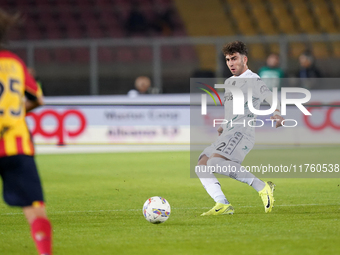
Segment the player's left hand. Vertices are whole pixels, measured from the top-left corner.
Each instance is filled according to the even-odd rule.
[[[223,128],[220,126],[217,131],[218,131],[218,136],[220,136],[223,132]]]
[[[276,116],[271,116],[271,120],[272,119],[276,121],[276,128],[280,127],[281,125],[282,127],[282,121],[284,121],[284,118],[283,117],[279,115],[274,115]]]

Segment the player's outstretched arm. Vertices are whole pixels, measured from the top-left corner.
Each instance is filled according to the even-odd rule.
[[[218,136],[220,136],[222,134],[223,130],[222,126],[220,126],[217,131],[218,131]]]
[[[284,119],[281,115],[280,110],[281,106],[280,108],[280,102],[278,102],[277,107],[272,116],[271,115],[271,119],[276,121],[276,128],[280,127],[281,125],[282,127],[282,121],[283,123]],[[273,103],[272,100],[272,95],[270,92],[270,96],[269,94],[265,99],[265,101],[269,103],[271,107]]]
[[[273,114],[273,116],[271,116],[271,119],[276,121],[276,128],[280,127],[281,125],[282,127],[282,121],[283,123],[284,119],[281,115],[279,110],[277,108],[276,110]]]

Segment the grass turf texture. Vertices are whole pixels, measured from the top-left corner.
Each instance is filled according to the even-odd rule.
[[[119,254],[240,254],[340,254],[339,237],[340,179],[273,179],[276,185],[276,205],[271,214],[265,214],[261,199],[251,187],[227,178],[220,178],[222,188],[235,209],[235,214],[215,217],[199,217],[201,213],[211,208],[214,204],[197,178],[189,178],[189,152],[162,152],[154,153],[81,154],[73,155],[38,155],[37,160],[44,186],[48,213],[54,226],[54,255]],[[2,202],[0,208],[0,255],[36,254],[33,242],[30,238],[29,229],[20,210],[8,207]],[[267,162],[272,164],[285,158],[292,164],[317,163],[339,163],[340,148],[302,148],[279,150],[253,150],[243,163],[259,165],[265,157]],[[172,206],[171,216],[165,224],[153,225],[146,221],[142,214],[142,206],[147,198],[155,195],[164,196]]]

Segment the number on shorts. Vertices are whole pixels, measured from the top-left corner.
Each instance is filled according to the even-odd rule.
[[[225,144],[227,143],[223,142],[216,148],[216,150],[221,151],[223,150],[221,149],[227,145]]]

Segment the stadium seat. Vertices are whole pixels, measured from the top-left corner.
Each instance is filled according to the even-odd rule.
[[[43,64],[50,63],[52,61],[50,49],[41,48],[37,48],[35,51],[35,62],[38,64]]]
[[[179,46],[179,58],[181,61],[182,62],[193,62],[197,61],[197,55],[195,50],[193,46],[189,45],[181,45],[183,46]]]
[[[309,16],[304,16],[299,18],[298,22],[303,32],[307,34],[315,34],[319,33],[318,29],[316,27],[315,23],[314,23],[312,18],[308,15]]]
[[[106,36],[112,38],[119,38],[125,36],[125,32],[120,27],[116,27],[108,26],[105,31]]]
[[[289,1],[285,1],[287,2],[294,6],[294,5],[298,4],[296,5],[305,5],[306,3],[306,1],[304,0],[287,0]]]
[[[136,60],[138,60],[142,62],[151,62],[153,58],[153,55],[152,48],[147,46],[140,46],[139,48],[138,46]]]
[[[292,10],[294,14],[303,33],[307,33],[312,34],[317,33],[319,32],[316,27],[313,19],[311,14],[308,10],[307,5],[303,2],[299,0],[291,0],[292,8]]]
[[[231,12],[234,19],[238,26],[238,28],[241,33],[241,34],[248,35],[255,35],[256,33],[256,31],[253,24],[250,19],[249,16],[244,7],[240,2],[232,2],[234,3],[230,3],[230,12]],[[242,19],[238,18],[241,17],[242,17]]]
[[[227,2],[231,5],[235,4],[236,3],[237,4],[241,1],[237,0],[224,0]]]
[[[118,21],[115,15],[112,10],[109,9],[105,9],[100,12],[100,16],[99,19],[102,24],[104,24],[108,26],[114,25],[118,24]]]
[[[57,29],[52,29],[48,28],[47,39],[63,39],[64,37],[63,32],[62,34],[61,30]]]
[[[23,34],[19,29],[16,29],[12,30],[9,34],[9,39],[12,40],[23,40],[25,39]]]
[[[21,6],[26,7],[30,6],[30,5],[29,1],[25,0],[17,0],[15,1],[17,5],[17,6]]]
[[[178,29],[173,32],[173,36],[179,36],[177,37],[183,36],[187,36],[187,32],[183,29]]]
[[[128,16],[133,5],[138,2],[142,11],[148,19],[152,20],[159,8],[164,9],[174,7],[173,0],[156,0],[158,1],[149,0],[94,0],[6,0],[3,5],[7,7],[12,6],[26,15],[29,20],[33,21],[38,25],[38,29],[34,29],[30,33],[31,29],[24,29],[26,34],[33,33],[27,38],[45,38],[52,39],[73,38],[82,38],[91,37],[95,38],[108,37],[122,37],[126,36],[125,27],[125,21]],[[184,26],[176,11],[173,17],[176,24],[174,34],[179,35],[186,35]],[[16,33],[11,37],[14,39],[25,39],[27,35]],[[148,36],[148,34],[141,34],[138,36]],[[72,28],[68,28],[70,23]],[[110,28],[107,33],[106,28]],[[23,24],[26,28],[27,23]],[[40,34],[36,31],[39,30]]]
[[[281,1],[275,2],[272,0],[271,3],[271,9],[273,14],[277,21],[280,32],[287,34],[296,34],[298,31],[292,20],[291,16],[288,12],[287,6],[283,3]]]
[[[264,34],[271,35],[278,34],[278,30],[274,27],[273,22],[270,18],[270,16],[266,9],[263,5],[257,5],[256,3],[252,3],[252,7],[251,10],[253,14],[256,19],[258,25],[263,35]]]
[[[323,31],[321,32],[330,33],[339,33],[340,31],[335,25],[335,21],[332,16],[328,15],[321,16],[321,14],[318,19],[319,23],[320,26]]]
[[[239,31],[244,35],[255,35],[257,33],[250,19],[239,19],[237,23],[238,25]]]
[[[107,63],[112,62],[114,61],[114,57],[112,49],[112,47],[99,47],[98,50],[98,61],[102,63]]]
[[[252,59],[256,60],[261,59],[265,59],[267,55],[263,44],[248,44],[249,52],[251,60]]]
[[[42,34],[39,30],[36,30],[31,28],[29,32],[27,33],[26,34],[26,39],[29,40],[39,40],[44,39],[43,35]]]
[[[333,3],[335,13],[337,17],[340,17],[340,2],[335,2],[337,3]]]
[[[78,8],[83,8],[85,9],[87,7],[91,7],[93,4],[92,0],[73,0],[75,5],[77,5],[80,7]]]
[[[117,59],[118,62],[126,63],[133,62],[134,60],[133,52],[131,47],[118,47],[114,50],[116,51]]]
[[[79,47],[72,49],[73,55],[74,55],[74,59],[76,62],[81,63],[88,64],[90,60],[90,53],[88,48],[77,48]]]
[[[72,61],[72,58],[70,49],[66,48],[56,48],[55,50],[54,48],[54,53],[55,59],[54,57],[55,61],[56,61],[60,63],[68,63]]]
[[[270,52],[268,53],[274,53],[279,54],[280,52],[280,45],[277,43],[270,43],[269,46],[269,50]]]
[[[96,0],[94,1],[95,5],[100,6],[105,6],[111,4],[111,1],[109,0]]]
[[[164,46],[162,47],[161,48],[161,55],[162,61],[163,61],[167,62],[172,61],[176,59],[175,52],[175,47],[173,46]]]
[[[290,57],[294,58],[298,58],[300,54],[304,52],[306,49],[307,48],[305,43],[296,42],[294,43],[290,43],[289,45],[289,49]]]
[[[67,26],[66,29],[65,33],[67,36],[67,38],[74,39],[80,39],[84,37],[83,33],[80,29],[79,27],[73,27]]]
[[[102,30],[99,26],[91,26],[89,27],[88,27],[86,31],[87,31],[87,37],[90,38],[103,38],[104,36],[104,34]]]
[[[313,55],[317,58],[322,58],[324,59],[329,57],[330,56],[328,47],[326,43],[322,42],[314,42],[316,43],[312,43],[312,47]]]
[[[340,42],[333,42],[331,43],[332,49],[332,56],[337,57],[335,58],[340,58]]]

